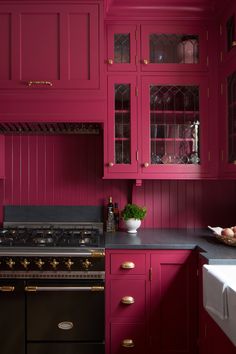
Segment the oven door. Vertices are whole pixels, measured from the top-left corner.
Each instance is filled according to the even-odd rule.
[[[27,342],[60,341],[82,342],[87,343],[104,342],[104,282],[100,280],[96,280],[58,281],[49,280],[47,281],[27,282],[25,287],[26,297],[26,320],[27,326],[26,330]],[[55,352],[61,353],[61,348]],[[41,353],[40,348],[36,353]],[[29,350],[29,354],[34,353]],[[87,351],[82,351],[82,353],[87,353]]]

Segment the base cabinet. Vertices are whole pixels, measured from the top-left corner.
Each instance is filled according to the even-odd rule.
[[[130,250],[107,250],[106,263],[106,354],[119,354],[126,353],[141,354],[145,352],[153,354],[162,354],[166,353],[179,354],[192,354],[197,353],[197,284],[196,259],[195,252],[187,250],[160,250],[156,251]]]

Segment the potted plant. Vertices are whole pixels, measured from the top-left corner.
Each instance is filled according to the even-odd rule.
[[[146,215],[146,209],[145,207],[141,207],[135,204],[127,204],[121,212],[121,215],[123,219],[127,229],[128,233],[136,233],[141,224],[141,220],[143,220]]]

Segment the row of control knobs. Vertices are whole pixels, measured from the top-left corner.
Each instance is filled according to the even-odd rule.
[[[48,263],[54,271],[55,270],[56,270],[60,264],[64,264],[62,265],[66,266],[67,270],[71,270],[71,269],[74,264],[74,263],[70,258],[60,263],[56,258],[51,259]],[[40,258],[33,262],[30,261],[26,258],[24,258],[24,259],[20,261],[21,267],[22,265],[26,271],[29,267],[31,263],[34,263],[40,270],[43,269],[44,265],[45,265],[45,261],[44,261]],[[92,265],[92,263],[87,258],[81,262],[82,267],[84,270],[88,270]],[[9,269],[13,270],[16,263],[12,258],[8,258],[5,263],[8,267]],[[1,261],[0,263],[1,265]]]

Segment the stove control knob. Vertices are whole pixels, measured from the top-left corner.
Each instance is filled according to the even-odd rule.
[[[87,259],[86,260],[82,262],[82,267],[86,270],[87,270],[91,267],[92,263]]]
[[[71,270],[71,268],[74,263],[71,259],[67,259],[69,260],[65,261],[66,268],[69,270]]]
[[[50,264],[55,271],[56,269],[59,264],[59,263],[54,257],[53,261],[50,262]]]
[[[34,263],[38,266],[39,269],[43,269],[42,268],[45,263],[44,260],[43,262],[41,258],[39,259]]]
[[[15,263],[12,259],[11,257],[7,262],[6,260],[6,263],[11,270],[15,264]]]
[[[26,269],[27,269],[30,263],[30,261],[29,261],[25,258],[24,260],[20,262],[22,266]]]

